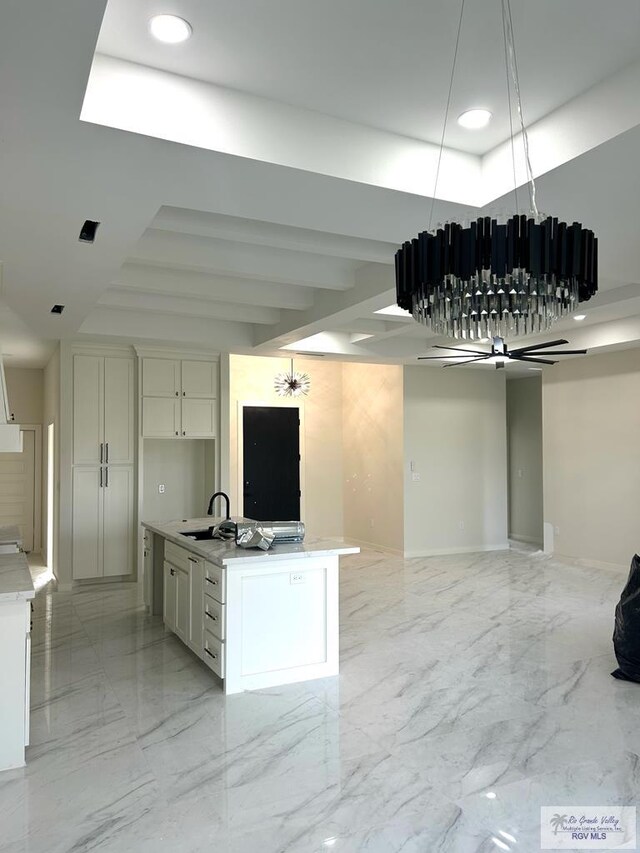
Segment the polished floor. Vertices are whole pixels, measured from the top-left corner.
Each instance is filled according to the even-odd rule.
[[[356,853],[474,853],[478,851],[538,851],[540,805],[636,805],[640,785],[640,687],[611,679],[613,610],[626,576],[621,573],[564,564],[540,555],[513,551],[406,561],[371,551],[343,560],[341,583],[341,677],[225,698],[208,669],[138,605],[136,587],[94,588],[68,594],[42,589],[36,598],[32,677],[32,737],[27,769],[0,774],[0,850],[4,853],[201,853],[304,853],[329,850]]]

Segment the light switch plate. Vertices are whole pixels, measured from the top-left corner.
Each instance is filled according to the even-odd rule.
[[[159,484],[158,486],[158,490],[159,494],[164,494],[165,492],[165,485],[163,484]]]

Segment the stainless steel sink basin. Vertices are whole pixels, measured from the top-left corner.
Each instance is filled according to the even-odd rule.
[[[181,532],[180,535],[196,540],[207,540],[217,538],[216,531],[216,527],[213,526],[208,528],[190,531]]]

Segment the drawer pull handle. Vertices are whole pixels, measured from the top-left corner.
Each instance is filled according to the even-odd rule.
[[[213,580],[208,577],[206,577],[205,580],[209,583],[213,585],[218,585],[218,581],[217,580]]]
[[[206,648],[204,650],[213,660],[217,659],[218,655],[211,652]]]
[[[217,616],[211,614],[210,612],[206,611],[205,610],[205,615],[212,620],[212,621],[217,622],[218,620]]]
[[[196,558],[190,557],[188,557],[189,562],[196,563],[196,565],[199,561]]]
[[[172,567],[170,570],[170,574],[171,576],[175,576],[175,571]]]

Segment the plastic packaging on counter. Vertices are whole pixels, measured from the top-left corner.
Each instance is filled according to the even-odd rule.
[[[619,668],[611,673],[614,678],[640,683],[640,558],[637,554],[632,558],[629,576],[615,611],[615,624],[613,636],[614,648]]]
[[[242,530],[237,533],[236,544],[240,547],[247,549],[252,548],[257,548],[265,551],[269,549],[273,541],[274,537],[272,532],[265,530],[257,523],[253,523],[245,525]]]

